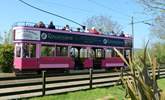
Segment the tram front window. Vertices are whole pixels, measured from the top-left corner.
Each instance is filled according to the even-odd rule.
[[[16,53],[16,57],[21,57],[21,46],[16,46],[16,50],[15,48],[16,52],[14,53]]]
[[[36,45],[34,44],[30,44],[27,43],[23,44],[23,58],[31,58],[36,57]]]

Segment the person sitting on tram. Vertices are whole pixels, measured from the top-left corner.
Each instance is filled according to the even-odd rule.
[[[46,28],[44,23],[41,21],[39,22],[38,23],[34,25],[34,27],[41,28]]]
[[[81,29],[79,28],[77,28],[77,32],[80,32]]]
[[[101,34],[94,28],[96,27],[91,27],[93,28],[89,30],[90,33],[97,34]]]
[[[112,32],[112,36],[117,36],[117,34],[112,30],[111,34]]]
[[[63,27],[62,30],[66,30],[69,31],[70,30],[69,25],[67,25]]]
[[[49,29],[55,29],[55,24],[54,26],[53,22],[52,20],[48,26]]]
[[[121,37],[125,37],[123,30],[120,35]]]
[[[66,29],[65,30],[69,31],[70,29],[69,25],[66,25],[65,27]]]

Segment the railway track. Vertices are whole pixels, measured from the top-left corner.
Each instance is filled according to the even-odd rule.
[[[0,77],[0,100],[6,99],[10,99],[27,98],[37,96],[42,96],[43,86],[42,84],[43,80],[41,76],[20,77],[11,76],[9,77]],[[62,93],[80,90],[89,89],[91,88],[90,85],[91,84],[89,72],[88,71],[86,72],[79,72],[75,72],[71,74],[61,75],[47,75],[45,79],[45,93],[46,95]],[[95,71],[92,75],[92,88],[100,87],[111,86],[115,85],[120,84],[120,78],[121,72],[111,72],[99,71]],[[160,78],[161,78],[165,77],[165,67],[162,67],[160,70]]]

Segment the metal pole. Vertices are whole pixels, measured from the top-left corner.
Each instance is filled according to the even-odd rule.
[[[46,95],[45,94],[45,90],[46,78],[46,71],[42,71],[42,96]]]
[[[133,37],[132,44],[132,57],[134,57],[134,17],[132,15],[131,27],[132,25],[132,39]]]
[[[91,67],[89,70],[89,74],[90,82],[89,80],[90,89],[92,89],[92,79],[93,69]]]

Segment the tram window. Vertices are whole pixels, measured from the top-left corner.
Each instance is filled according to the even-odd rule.
[[[20,46],[16,46],[16,50],[15,48],[16,52],[16,57],[21,57],[21,47]]]
[[[90,49],[88,51],[88,58],[94,58],[95,54],[94,56],[94,50]]]
[[[32,44],[30,45],[29,46],[30,51],[29,49],[30,57],[36,57],[36,45]]]
[[[26,43],[24,44],[23,45],[23,57],[25,58],[29,58],[36,57],[36,45],[34,44],[30,44]]]
[[[54,49],[55,51],[55,47],[52,45],[42,45],[41,50],[41,56],[55,56]]]
[[[68,56],[68,47],[66,46],[57,46],[56,49],[56,56]]]
[[[131,52],[130,50],[127,50],[125,51],[126,55],[125,53],[126,57],[127,58],[130,56]]]
[[[88,51],[86,50],[88,49],[81,48],[80,51],[80,58],[87,58]]]
[[[119,56],[115,50],[112,51],[112,56],[115,57],[119,57]],[[116,49],[122,54],[123,54],[123,49]]]
[[[112,56],[112,49],[106,49],[106,52],[105,57],[107,58],[111,58]]]
[[[79,54],[78,55],[78,50],[75,48],[71,48],[70,51],[70,56],[76,58],[78,58]]]
[[[104,56],[104,50],[100,49],[97,49],[95,50],[96,54],[96,58],[103,58]]]

